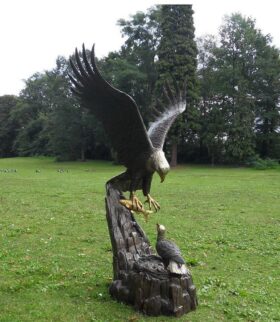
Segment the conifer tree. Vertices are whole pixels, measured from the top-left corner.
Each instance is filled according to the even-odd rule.
[[[158,72],[157,91],[158,97],[162,91],[163,86],[167,83],[174,84],[181,89],[186,83],[187,96],[186,98],[187,108],[186,112],[177,120],[170,131],[169,138],[172,147],[171,160],[171,166],[177,166],[177,148],[179,143],[186,141],[186,120],[188,121],[188,130],[195,126],[197,112],[194,106],[198,96],[197,79],[196,73],[197,63],[197,49],[195,40],[192,5],[164,5],[160,7],[159,33],[161,36],[159,47],[157,51],[158,58],[157,67]]]

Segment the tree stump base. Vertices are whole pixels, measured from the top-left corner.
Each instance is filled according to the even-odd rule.
[[[193,283],[190,272],[184,275],[175,275],[166,270],[160,257],[155,255],[145,234],[136,221],[132,213],[118,202],[123,197],[120,191],[109,182],[106,184],[106,209],[108,226],[112,245],[113,255],[113,260],[114,280],[109,289],[110,294],[117,300],[134,306],[136,310],[143,312],[145,314],[154,316],[161,315],[173,315],[177,317],[196,309],[197,304],[196,289]]]

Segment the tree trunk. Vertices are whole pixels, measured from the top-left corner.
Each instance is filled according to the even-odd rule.
[[[170,166],[172,167],[176,167],[177,165],[177,143],[175,142],[172,143],[171,152],[171,159]]]
[[[83,145],[82,144],[81,151],[81,161],[84,162],[85,162],[85,150]]]
[[[211,156],[211,166],[213,167],[215,164],[215,160],[214,153],[212,153]]]
[[[166,269],[160,257],[155,255],[151,246],[144,232],[135,220],[133,214],[118,202],[123,197],[120,191],[115,188],[109,181],[106,186],[107,195],[106,198],[106,206],[107,220],[111,241],[113,253],[113,264],[114,280],[109,289],[110,294],[119,301],[133,305],[135,309],[149,315],[175,315],[177,317],[196,309],[197,304],[196,291],[189,271],[186,275],[172,275]]]
[[[263,128],[263,136],[262,147],[261,154],[264,158],[268,156],[269,139],[269,127],[268,120],[269,119],[265,118]]]

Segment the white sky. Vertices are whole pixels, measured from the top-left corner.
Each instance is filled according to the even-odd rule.
[[[255,0],[194,0],[190,2],[186,1],[130,0],[117,0],[113,1],[101,0],[0,0],[0,42],[1,46],[0,67],[0,95],[9,94],[17,94],[24,86],[22,79],[26,79],[36,72],[40,72],[54,67],[57,56],[62,55],[67,57],[74,51],[75,47],[81,47],[83,42],[89,49],[95,42],[97,58],[106,55],[109,51],[118,50],[123,42],[119,28],[116,24],[117,20],[121,18],[127,19],[138,11],[143,11],[156,4],[192,4],[195,12],[194,19],[197,37],[207,33],[217,34],[224,15],[238,12],[256,19],[256,26],[266,34],[270,33],[273,38],[273,43],[280,49],[280,0],[259,1]]]

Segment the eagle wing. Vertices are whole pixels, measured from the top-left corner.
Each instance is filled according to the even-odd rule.
[[[185,263],[184,259],[182,257],[180,250],[177,245],[170,241],[165,239],[160,241],[156,243],[156,249],[158,253],[164,260],[168,260],[168,261],[172,260],[178,263],[183,264]]]
[[[83,105],[93,112],[97,119],[102,123],[106,133],[110,139],[113,149],[117,152],[118,160],[127,167],[134,166],[135,160],[142,159],[144,155],[150,155],[152,148],[152,144],[148,135],[138,108],[134,100],[127,94],[111,86],[107,81],[103,79],[96,65],[95,60],[94,45],[92,49],[90,60],[88,58],[83,44],[82,56],[82,60],[76,48],[75,57],[69,60],[73,71],[73,75],[69,75],[73,85],[72,90],[80,99]]]
[[[178,94],[177,98],[173,98],[171,91],[167,92],[167,89],[164,89],[165,95],[168,100],[169,104],[167,109],[156,118],[154,122],[150,123],[149,127],[148,132],[149,137],[152,143],[155,148],[163,149],[164,142],[167,134],[170,128],[178,116],[183,113],[186,108],[186,99],[184,99],[185,95]]]

